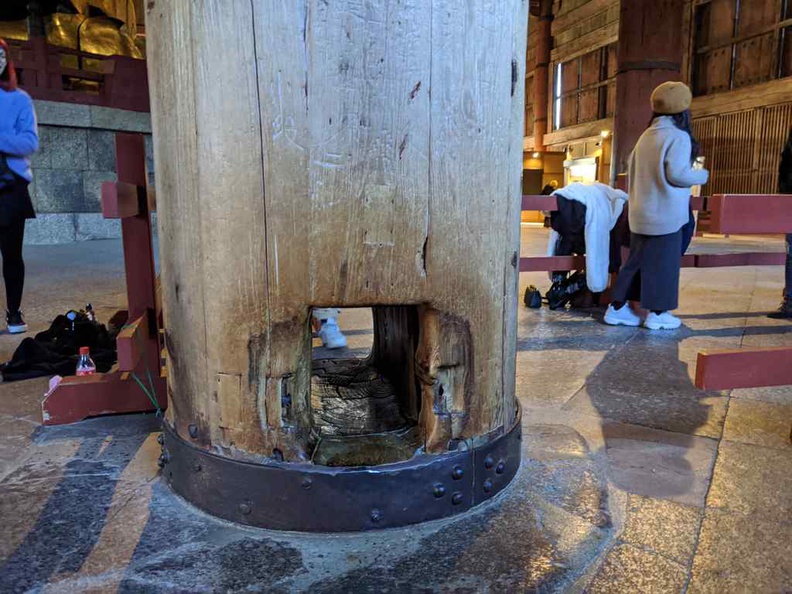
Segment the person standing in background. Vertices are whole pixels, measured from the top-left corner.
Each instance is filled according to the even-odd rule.
[[[684,83],[666,81],[652,92],[651,100],[654,115],[650,126],[640,137],[630,158],[629,171],[630,200],[629,221],[631,234],[629,259],[618,275],[613,292],[613,300],[603,319],[609,325],[644,326],[650,330],[676,329],[682,324],[671,312],[678,307],[680,267],[684,244],[691,235],[690,188],[695,185],[704,185],[708,179],[708,171],[692,168],[698,155],[698,146],[690,129],[691,91]],[[640,305],[650,311],[644,321],[626,304],[635,280],[640,273]]]
[[[347,341],[338,324],[338,318],[340,314],[340,310],[335,308],[318,308],[313,310],[312,317],[312,325],[314,333],[321,339],[324,347],[328,349],[339,349],[347,347]]]
[[[35,112],[30,96],[17,87],[17,75],[10,58],[8,44],[0,38],[0,252],[3,262],[3,276],[6,290],[7,328],[10,333],[22,333],[28,329],[20,310],[24,286],[25,270],[22,251],[26,219],[36,218],[28,188],[33,176],[29,158],[38,150],[39,142]]]
[[[769,314],[769,318],[780,319],[792,319],[792,234],[786,234],[786,249],[787,251],[785,269],[785,286],[781,304],[779,309]],[[782,153],[779,169],[779,193],[786,194],[792,194],[792,128],[790,128],[789,135]]]

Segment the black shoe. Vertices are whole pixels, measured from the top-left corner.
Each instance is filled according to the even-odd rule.
[[[775,311],[768,314],[768,317],[774,319],[792,319],[792,299],[785,299],[782,303],[778,310]]]
[[[26,332],[28,328],[20,311],[14,312],[7,312],[7,329],[10,334],[17,334]]]

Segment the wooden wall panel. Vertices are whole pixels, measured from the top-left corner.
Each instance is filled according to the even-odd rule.
[[[774,24],[777,20],[781,11],[781,2],[778,0],[742,0],[739,4],[740,8],[737,34],[740,36],[756,34],[761,32]]]
[[[776,48],[775,32],[764,35],[747,40],[736,45],[733,88],[739,88],[765,82],[773,78],[773,74],[776,66]]]
[[[561,93],[567,93],[579,87],[580,79],[580,59],[576,59],[562,64],[561,69]]]
[[[595,88],[587,91],[583,91],[580,95],[580,99],[578,123],[583,123],[599,119],[600,93],[600,88]]]
[[[533,136],[534,132],[534,120],[533,99],[534,95],[533,76],[532,76],[525,79],[524,92],[525,102],[524,125],[524,136]]]
[[[704,45],[712,47],[717,46],[726,42],[734,35],[735,29],[734,25],[735,17],[735,0],[713,0],[710,4],[703,9],[707,11],[709,17],[704,24],[702,32],[704,36],[702,39]]]
[[[757,174],[757,183],[752,193],[774,193],[778,191],[777,179],[780,155],[792,127],[792,102],[781,105],[769,107],[763,110],[760,130],[757,140],[758,169]]]
[[[704,190],[704,194],[729,193],[761,194],[776,192],[780,154],[792,124],[792,103],[778,105],[698,118],[693,121],[692,128],[701,145],[701,154],[707,158],[706,166],[712,171],[710,181]]]
[[[602,50],[596,50],[581,57],[581,87],[585,87],[589,85],[594,84],[600,81],[602,64]]]
[[[792,76],[792,27],[788,27],[781,31],[781,41],[782,45],[780,53],[780,58],[781,62],[780,69],[780,78]]]
[[[615,44],[610,44],[607,48],[607,79],[615,78],[618,68],[618,61],[617,57],[618,43],[613,43]]]
[[[561,128],[574,125],[578,123],[579,95],[575,94],[561,100]]]
[[[609,118],[613,117],[615,113],[616,99],[616,85],[615,81],[608,84],[606,92],[606,112],[605,117]]]
[[[731,47],[725,47],[710,53],[699,57],[699,77],[696,90],[696,94],[708,94],[726,91],[730,90],[731,60]]]

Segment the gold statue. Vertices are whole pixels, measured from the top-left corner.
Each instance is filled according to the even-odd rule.
[[[137,27],[137,18],[134,0],[59,0],[55,2],[41,2],[44,15],[47,42],[52,45],[74,49],[104,56],[126,56],[141,59],[145,58],[144,51],[143,38],[138,36]],[[0,20],[0,37],[15,40],[25,40],[29,39],[27,20]]]

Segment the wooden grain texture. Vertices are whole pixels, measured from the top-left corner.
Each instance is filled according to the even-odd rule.
[[[200,202],[196,199],[198,192],[197,126],[195,75],[193,57],[184,51],[194,43],[191,22],[192,0],[174,0],[148,4],[147,20],[148,42],[148,68],[152,91],[152,123],[155,141],[155,163],[159,203],[158,218],[163,305],[163,314],[166,330],[169,403],[167,417],[182,435],[187,435],[187,425],[194,422],[200,429],[200,443],[209,444],[209,403],[213,392],[206,369],[207,362],[203,282],[203,252]]]
[[[419,393],[425,398],[420,421],[428,451],[442,451],[450,439],[474,437],[497,430],[514,416],[514,361],[516,288],[527,2],[471,0],[462,7],[449,0],[296,1],[185,0],[150,9],[155,63],[151,66],[156,108],[158,169],[165,302],[171,387],[178,401],[171,414],[181,435],[189,422],[199,426],[198,443],[226,451],[306,460],[318,434],[311,407],[311,339],[309,320],[312,307],[375,307],[375,364],[401,392],[404,417],[417,418]]]
[[[233,410],[232,421],[211,418],[214,444],[269,455],[275,445],[262,433],[259,418],[259,404],[265,393],[265,385],[257,371],[262,353],[258,345],[251,347],[251,342],[266,332],[269,325],[267,302],[268,295],[264,193],[256,55],[252,7],[250,0],[195,0],[192,5],[192,35],[206,42],[191,44],[195,67],[195,91],[198,128],[197,157],[199,161],[197,199],[200,203],[206,338],[208,377],[224,387],[232,384],[220,378],[243,377],[239,389],[217,392],[222,410]]]
[[[502,407],[501,421],[504,428],[508,429],[516,419],[516,368],[517,322],[519,298],[519,281],[520,223],[522,207],[522,167],[518,163],[518,155],[522,155],[522,136],[519,132],[523,115],[522,106],[526,99],[522,94],[520,88],[516,88],[511,100],[511,121],[510,125],[511,141],[506,161],[507,175],[507,190],[505,220],[506,237],[503,244],[502,263],[504,270],[503,298],[502,355],[503,362],[501,395]],[[517,66],[518,81],[522,79],[527,64],[518,58],[524,53],[525,40],[527,35],[527,2],[513,7],[510,15],[512,28],[511,47],[512,60]]]
[[[515,240],[502,232],[510,222],[510,201],[519,201],[519,191],[514,183],[508,156],[512,141],[512,60],[521,61],[521,54],[512,55],[512,27],[517,21],[518,2],[469,2],[462,8],[450,0],[433,1],[432,28],[432,62],[430,200],[430,238],[427,256],[427,274],[431,283],[431,304],[441,313],[439,346],[458,345],[440,354],[439,367],[454,366],[468,339],[469,367],[467,372],[472,379],[470,389],[469,423],[463,432],[465,436],[477,435],[497,428],[503,424],[503,330],[505,267],[502,259],[504,239]]]
[[[270,430],[287,434],[291,431],[299,432],[301,441],[307,440],[311,425],[310,402],[310,362],[311,352],[309,318],[311,261],[310,244],[314,230],[309,183],[310,143],[309,112],[308,51],[307,40],[310,33],[309,5],[303,0],[292,3],[270,1],[253,3],[260,104],[261,139],[263,147],[264,195],[266,215],[269,332],[250,343],[257,352],[258,367],[255,374],[265,377],[267,395],[259,413]],[[291,397],[292,407],[285,419],[281,409],[282,398],[288,391]]]

